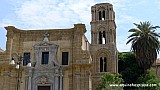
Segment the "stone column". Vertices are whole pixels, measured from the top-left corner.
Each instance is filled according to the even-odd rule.
[[[27,85],[26,90],[32,90],[31,87],[32,83],[31,79],[32,75],[32,71],[29,67],[28,70],[28,75],[27,73],[28,77],[26,81],[27,84],[24,85]]]
[[[76,82],[77,85],[76,90],[80,90],[81,89],[80,86],[81,85],[80,82],[80,75],[78,75],[76,76],[76,80],[77,84]]]
[[[58,77],[58,75],[56,75],[55,78],[55,86],[54,90],[59,90],[58,87],[59,82]]]
[[[55,86],[54,84],[55,87],[54,90],[60,90],[58,89],[59,85],[59,78],[58,80],[59,74],[58,76],[59,70],[57,69],[55,69],[55,78],[54,82]]]
[[[63,90],[63,78],[64,77],[60,76],[60,90]]]
[[[41,65],[42,52],[42,50],[40,49],[36,50],[39,51],[37,53],[39,54],[35,57],[37,57],[36,62],[36,66],[37,68],[40,64]]]
[[[7,30],[7,36],[6,34],[7,39],[6,46],[6,55],[7,61],[10,61],[12,52],[12,48],[13,40],[14,32],[12,31],[16,28],[12,26],[9,26],[4,28]]]
[[[28,81],[28,90],[31,90],[31,76],[29,76]]]
[[[38,63],[39,57],[38,59],[39,55],[39,51],[40,52],[38,47],[34,47],[34,53],[35,51],[34,56],[34,62],[36,62],[36,66],[34,67],[38,67],[39,61]]]

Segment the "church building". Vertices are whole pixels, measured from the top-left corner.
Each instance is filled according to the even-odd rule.
[[[99,3],[91,7],[91,16],[92,18],[90,23],[91,27],[91,42],[89,42],[85,35],[86,31],[85,24],[74,24],[73,28],[59,29],[53,29],[31,30],[25,30],[19,29],[13,26],[9,26],[5,27],[7,34],[6,51],[0,53],[0,90],[96,90],[96,88],[99,83],[99,81],[103,74],[108,73],[118,73],[118,64],[116,42],[116,32],[115,13],[112,4],[108,3]]]

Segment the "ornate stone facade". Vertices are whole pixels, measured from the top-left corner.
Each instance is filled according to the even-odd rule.
[[[113,10],[113,6],[108,3],[101,3],[95,5],[91,7],[92,18],[91,23],[91,43],[89,43],[85,35],[86,29],[84,24],[75,24],[73,28],[67,29],[57,29],[35,30],[24,30],[18,29],[13,26],[8,26],[4,28],[7,30],[7,40],[6,51],[0,54],[0,76],[1,74],[0,81],[1,81],[0,86],[1,90],[15,90],[17,87],[17,75],[18,71],[15,67],[15,65],[10,65],[9,63],[13,56],[17,63],[18,59],[17,55],[21,55],[23,58],[20,71],[20,90],[43,90],[44,88],[47,90],[95,90],[98,84],[100,77],[105,73],[117,73],[117,58],[116,37],[116,33],[115,14]],[[29,62],[24,58],[29,57],[26,55],[29,55],[30,60],[32,64],[32,67],[25,66],[25,62]]]

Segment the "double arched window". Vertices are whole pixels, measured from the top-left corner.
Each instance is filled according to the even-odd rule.
[[[105,11],[103,10],[101,11],[99,11],[98,15],[99,13],[99,20],[105,20]]]

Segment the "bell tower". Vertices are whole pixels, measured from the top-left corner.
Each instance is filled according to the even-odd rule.
[[[100,3],[91,7],[91,9],[92,19],[90,23],[91,25],[91,50],[93,65],[93,72],[92,77],[93,75],[92,84],[94,87],[97,86],[98,83],[101,76],[105,73],[117,73],[118,71],[117,66],[118,64],[116,42],[116,30],[115,17],[115,13],[113,9],[113,5],[109,3]],[[93,88],[92,88],[93,90],[95,89]]]
[[[97,4],[91,7],[92,18],[91,25],[91,44],[105,44],[113,42],[115,43],[116,41],[116,31],[115,16],[115,11],[114,13],[112,4],[106,3],[100,3],[102,4]]]

